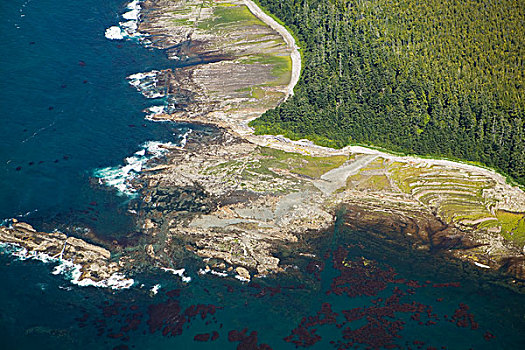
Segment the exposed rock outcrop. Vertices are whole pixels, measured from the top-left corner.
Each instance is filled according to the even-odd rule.
[[[69,237],[63,233],[57,232],[46,233],[37,231],[29,224],[16,221],[14,218],[11,226],[0,226],[0,242],[15,245],[27,250],[26,256],[37,256],[45,253],[45,257],[65,261],[69,261],[75,264],[81,265],[81,271],[82,275],[78,278],[78,282],[89,279],[94,282],[97,282],[111,278],[116,273],[122,270],[117,262],[112,262],[110,251],[102,247],[91,244],[74,237]]]
[[[171,58],[183,62],[184,68],[170,69],[154,73],[156,87],[170,103],[165,113],[154,115],[154,119],[210,124],[218,128],[212,133],[194,130],[184,147],[171,147],[164,163],[143,172],[134,183],[142,199],[136,208],[142,233],[138,248],[127,251],[118,264],[110,261],[111,253],[105,249],[59,233],[41,233],[22,223],[0,228],[0,241],[16,244],[29,250],[69,259],[83,265],[83,277],[97,280],[107,278],[121,268],[133,269],[142,262],[156,266],[172,266],[181,252],[201,257],[213,268],[237,274],[245,279],[285,270],[277,250],[287,246],[288,255],[307,255],[311,253],[304,239],[312,232],[326,231],[333,227],[336,214],[342,209],[342,223],[351,230],[366,231],[378,238],[383,246],[430,251],[471,263],[481,269],[492,268],[525,280],[525,255],[519,238],[525,235],[518,224],[525,220],[525,194],[519,189],[506,184],[504,178],[488,170],[448,161],[401,157],[362,147],[350,147],[340,150],[319,147],[306,140],[293,142],[282,137],[253,135],[246,122],[276,106],[290,94],[294,79],[290,71],[290,54],[298,53],[276,31],[252,15],[240,0],[205,2],[190,0],[183,1],[149,0],[144,5],[146,10],[139,31],[148,33],[153,46],[167,50]]]

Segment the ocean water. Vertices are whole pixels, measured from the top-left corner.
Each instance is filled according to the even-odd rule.
[[[139,72],[176,67],[176,62],[167,60],[163,52],[146,48],[131,41],[110,41],[104,37],[105,29],[119,22],[127,4],[121,1],[103,1],[61,2],[46,0],[3,1],[0,5],[3,20],[0,24],[3,40],[0,57],[0,101],[2,108],[0,159],[0,218],[28,215],[27,220],[34,223],[52,218],[58,220],[79,221],[110,233],[106,227],[112,226],[114,233],[129,228],[129,220],[122,218],[111,225],[110,218],[118,215],[104,215],[84,217],[83,213],[91,202],[100,202],[103,208],[96,208],[101,212],[118,212],[123,199],[104,191],[94,191],[90,181],[94,169],[117,166],[140,149],[146,141],[175,141],[182,128],[168,123],[153,123],[145,120],[143,109],[156,104],[136,92],[125,77]]]
[[[351,232],[337,226],[312,244],[316,257],[296,259],[296,270],[286,275],[269,277],[242,284],[236,278],[197,273],[202,266],[196,261],[184,261],[185,275],[192,278],[188,283],[168,272],[159,271],[135,276],[136,285],[129,289],[114,291],[100,288],[72,286],[65,277],[51,274],[54,265],[32,260],[19,261],[6,254],[0,254],[0,269],[4,288],[0,288],[0,345],[6,349],[223,349],[295,349],[297,344],[299,348],[324,349],[339,349],[343,343],[353,343],[349,348],[362,349],[398,348],[403,349],[521,349],[524,339],[524,312],[523,297],[494,284],[494,280],[479,279],[441,261],[436,262],[427,254],[412,252],[385,255],[380,243],[367,239],[367,232]]]
[[[29,259],[21,261],[0,247],[0,349],[282,349],[308,348],[319,349],[357,348],[446,349],[521,349],[525,343],[525,297],[498,285],[495,278],[483,279],[428,254],[408,251],[391,252],[365,232],[350,232],[337,225],[311,244],[315,257],[282,257],[291,267],[288,274],[264,278],[248,284],[229,276],[219,277],[222,272],[199,274],[204,265],[196,258],[179,262],[187,281],[169,271],[151,271],[133,276],[136,282],[130,289],[116,290],[72,285],[67,276],[52,274],[56,264]],[[0,156],[0,219],[18,217],[43,229],[76,227],[90,229],[100,238],[112,240],[134,231],[132,214],[127,212],[127,205],[133,196],[123,179],[140,168],[147,157],[160,156],[156,142],[180,143],[193,126],[151,122],[145,119],[144,110],[163,102],[146,98],[125,78],[136,73],[177,67],[177,62],[167,60],[163,51],[149,49],[135,40],[107,40],[105,30],[124,20],[122,14],[128,11],[124,1],[90,0],[71,2],[44,0],[12,0],[0,2],[2,43],[0,47],[0,101],[2,108]],[[99,183],[103,177],[112,187]]]

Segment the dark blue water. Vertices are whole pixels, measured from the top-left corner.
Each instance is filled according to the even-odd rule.
[[[334,244],[314,244],[315,262],[327,265],[317,276],[306,272],[309,259],[288,262],[298,265],[299,274],[259,280],[258,285],[196,274],[202,264],[197,260],[181,262],[193,280],[186,285],[170,274],[152,271],[136,276],[137,285],[131,289],[117,292],[89,287],[75,287],[65,277],[51,275],[53,265],[34,261],[18,261],[0,252],[0,349],[236,349],[240,342],[228,340],[229,331],[247,329],[247,335],[256,330],[258,344],[267,344],[274,349],[294,349],[295,345],[282,339],[300,340],[292,331],[301,325],[303,317],[315,317],[323,303],[331,303],[337,324],[329,323],[304,328],[321,338],[313,344],[312,349],[337,349],[337,342],[348,341],[341,332],[347,328],[355,330],[367,324],[366,317],[344,325],[343,311],[381,305],[398,288],[404,293],[399,303],[432,306],[435,319],[421,318],[423,325],[410,318],[414,312],[398,312],[382,320],[405,322],[394,343],[404,349],[520,349],[525,343],[524,297],[488,281],[467,278],[464,272],[424,254],[413,252],[398,255],[386,253],[366,236],[336,229],[336,234],[328,232],[322,241]],[[134,229],[132,218],[126,212],[128,198],[90,181],[94,169],[122,164],[124,159],[139,149],[140,144],[148,140],[174,141],[183,127],[167,123],[157,124],[145,121],[142,110],[153,104],[129,86],[124,77],[134,73],[174,67],[162,51],[151,50],[131,41],[109,41],[104,36],[105,28],[117,24],[126,4],[122,1],[89,0],[72,2],[44,0],[12,0],[0,2],[2,44],[0,48],[0,104],[2,108],[0,155],[0,219],[29,214],[23,219],[45,228],[65,224],[91,228],[98,234],[111,239]],[[391,265],[397,272],[397,280],[388,282],[372,296],[355,296],[327,294],[341,271],[331,267],[333,252],[339,246],[346,247],[348,261],[356,263],[364,281],[373,280]],[[448,321],[463,302],[478,327],[460,327]],[[183,316],[195,304],[218,306],[214,314]],[[180,334],[164,337],[162,331],[171,334],[170,321],[185,319]],[[87,217],[82,213],[94,201],[98,210]],[[460,282],[460,287],[432,287],[437,283]],[[412,288],[399,279],[418,281],[422,287]],[[150,288],[159,282],[162,286],[158,294],[151,297]],[[209,342],[194,341],[197,334],[209,334]],[[364,257],[372,262],[368,271],[360,269]],[[155,317],[153,310],[170,310],[169,314]],[[161,321],[160,329],[150,328],[156,319]],[[132,329],[126,327],[132,320],[138,320]],[[494,339],[483,339],[487,333],[495,335]],[[217,332],[218,339],[211,341],[212,332]],[[179,291],[169,296],[165,293],[174,289]],[[251,342],[243,349],[255,349]],[[369,345],[361,343],[356,347],[364,349]],[[425,324],[433,319],[437,325]]]
[[[139,144],[149,140],[171,140],[177,130],[173,125],[145,122],[142,109],[153,104],[129,86],[125,78],[130,74],[175,66],[161,51],[148,49],[128,41],[110,41],[104,37],[105,28],[117,24],[126,4],[122,1],[106,1],[94,0],[69,2],[45,0],[14,0],[0,3],[2,41],[0,56],[0,104],[2,111],[0,130],[2,141],[0,148],[0,218],[7,218],[35,211],[30,217],[52,218],[61,215],[70,217],[70,211],[84,208],[92,201],[106,202],[107,210],[116,210],[120,201],[111,194],[93,190],[89,180],[94,168],[121,165],[123,159],[139,149]],[[113,226],[115,232],[128,226],[126,220],[117,220]]]
[[[386,322],[387,328],[397,322],[403,327],[398,331],[392,331],[392,341],[386,343],[402,349],[521,349],[524,341],[524,312],[523,297],[496,285],[491,281],[474,278],[440,260],[437,265],[430,256],[416,252],[404,257],[396,254],[388,256],[360,234],[336,228],[337,238],[329,250],[324,243],[317,245],[317,258],[297,260],[301,274],[266,278],[245,285],[235,280],[196,274],[199,263],[184,262],[192,281],[187,285],[168,274],[153,271],[135,276],[138,283],[133,289],[113,292],[104,289],[75,287],[62,277],[50,275],[53,265],[34,261],[17,261],[4,254],[0,254],[0,268],[3,286],[0,291],[0,348],[12,349],[257,349],[252,342],[238,348],[240,342],[230,341],[231,331],[246,331],[246,335],[256,334],[257,345],[266,344],[273,349],[295,349],[295,345],[284,340],[298,341],[301,349],[308,340],[297,335],[305,333],[318,338],[308,349],[338,349],[338,344],[349,341],[343,332]],[[371,294],[347,295],[330,293],[336,280],[344,269],[333,268],[334,253],[339,247],[348,250],[343,256],[352,276],[361,276],[342,286],[351,288],[364,283]],[[374,341],[389,334],[372,332],[372,337],[356,342],[349,348],[364,349],[375,348]],[[377,318],[391,304],[422,306],[419,312],[398,310]],[[326,302],[335,316],[333,322],[315,325],[315,317],[322,321],[327,315],[319,313]],[[359,319],[345,323],[345,313],[356,308],[369,311]],[[192,315],[191,310],[199,306],[216,306],[214,314]],[[323,269],[314,269],[314,275],[305,266],[312,261],[325,265]],[[157,295],[150,295],[149,288],[158,283],[162,285]],[[204,334],[210,335],[208,342],[195,341],[193,337]],[[461,309],[461,305],[468,307],[467,312],[454,319],[453,315]],[[388,301],[397,291],[401,291],[398,302]],[[322,239],[330,243],[335,235],[328,232]],[[219,339],[210,341],[215,331]],[[176,326],[181,319],[185,319],[180,328]],[[369,264],[362,268],[363,257]],[[453,281],[456,286],[444,286]],[[466,325],[458,325],[458,321],[465,321]],[[486,339],[488,334],[496,338]],[[370,250],[369,243],[376,247]]]

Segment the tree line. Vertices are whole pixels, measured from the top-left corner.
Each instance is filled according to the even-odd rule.
[[[257,0],[260,4],[281,19],[298,36],[303,52],[303,73],[292,98],[251,123],[258,133],[282,134],[295,139],[307,137],[322,145],[337,147],[358,143],[371,144],[406,153],[447,157],[479,162],[502,170],[524,186],[525,182],[525,66],[525,1],[519,0]]]

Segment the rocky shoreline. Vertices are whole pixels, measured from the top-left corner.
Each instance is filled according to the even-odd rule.
[[[79,267],[79,276],[74,277],[74,283],[81,285],[92,285],[116,288],[128,288],[133,284],[133,280],[126,279],[122,274],[123,270],[120,261],[111,259],[111,252],[103,247],[91,244],[81,239],[69,236],[59,232],[46,233],[35,230],[31,225],[12,219],[10,226],[0,226],[0,242],[22,249],[22,253],[17,254],[23,258],[34,258],[45,261],[55,261],[61,263],[65,262],[69,263],[68,268]],[[56,273],[61,272],[59,268]]]
[[[397,245],[416,250],[441,254],[451,259],[467,260],[482,270],[496,270],[522,280],[524,274],[523,251],[498,235],[479,229],[459,225],[438,215],[435,209],[426,205],[413,196],[393,188],[377,190],[352,188],[347,179],[360,173],[373,161],[370,155],[357,154],[352,156],[310,157],[256,145],[221,129],[214,143],[207,140],[201,143],[197,134],[184,149],[172,150],[162,168],[141,175],[145,203],[140,210],[143,230],[152,236],[160,235],[167,242],[184,242],[185,248],[206,259],[210,259],[220,271],[241,266],[249,270],[252,275],[263,275],[284,270],[291,266],[282,265],[278,257],[280,248],[293,245],[294,253],[299,256],[313,253],[305,242],[310,232],[331,232],[338,211],[344,210],[343,223],[348,229],[371,232],[383,238],[385,245]],[[159,254],[151,251],[152,255],[162,255],[170,244],[166,244]],[[333,167],[325,173],[318,167]]]
[[[295,241],[300,231],[325,229],[332,225],[336,208],[342,206],[348,209],[346,224],[354,229],[369,229],[373,227],[392,236],[412,240],[422,249],[441,250],[452,257],[470,261],[482,269],[499,269],[518,278],[524,278],[524,257],[522,248],[498,234],[498,226],[484,228],[467,220],[447,217],[448,201],[463,201],[465,206],[479,209],[484,213],[475,215],[494,217],[496,212],[504,208],[518,214],[525,212],[525,196],[521,190],[507,185],[501,176],[483,169],[446,161],[420,159],[411,157],[398,157],[359,147],[348,147],[342,150],[333,150],[315,146],[305,142],[294,142],[278,137],[254,136],[246,126],[247,122],[258,114],[252,111],[227,113],[223,108],[205,113],[181,113],[157,116],[156,119],[196,122],[220,126],[224,139],[229,139],[211,147],[181,150],[169,156],[169,167],[156,174],[147,174],[151,186],[175,187],[184,175],[214,197],[229,196],[237,190],[246,191],[250,207],[237,203],[235,208],[218,205],[214,211],[199,215],[186,225],[178,225],[169,232],[181,236],[202,235],[196,250],[200,256],[218,258],[234,265],[241,264],[260,273],[279,270],[275,264],[259,265],[253,263],[264,259],[249,258],[244,254],[245,261],[232,258],[231,253],[219,248],[222,239],[234,242],[245,236],[248,243],[230,246],[230,251],[267,251],[251,241],[257,236],[265,238],[258,241]],[[395,178],[392,167],[403,167],[432,169],[443,176],[443,182],[459,183],[458,176],[466,177],[466,181],[483,182],[483,187],[456,185],[467,194],[463,197],[448,189],[434,188],[425,190],[441,199],[426,201],[411,189],[403,189],[404,179]],[[295,160],[297,154],[302,156],[335,157],[348,157],[347,161],[316,178],[299,175],[290,170],[289,163]],[[287,158],[281,166],[266,168],[271,175],[255,176],[257,184],[265,182],[265,186],[253,186],[253,166],[249,163],[260,161],[257,153],[265,147],[291,152],[289,156],[284,153],[278,156]],[[352,186],[351,177],[358,176],[387,181],[388,185],[372,183],[362,188]],[[293,198],[295,208],[283,214],[275,209]],[[287,215],[301,219],[300,210],[305,218],[312,218],[315,224],[306,225],[304,220],[282,220]],[[268,234],[275,223],[284,222],[288,225]],[[387,165],[368,170],[368,164],[380,161]],[[482,196],[473,204],[465,198],[471,195],[478,195]],[[277,261],[268,254],[265,261]],[[252,218],[239,214],[250,211]],[[264,219],[254,217],[265,213]],[[242,224],[250,229],[238,229]]]
[[[509,220],[525,220],[525,193],[507,184],[504,178],[487,170],[452,162],[395,156],[360,147],[350,147],[340,150],[318,147],[307,141],[293,142],[282,137],[254,135],[247,123],[287,98],[294,86],[292,55],[296,52],[273,28],[254,16],[241,0],[211,2],[150,0],[144,2],[143,20],[139,24],[140,32],[149,34],[154,47],[165,49],[170,57],[187,63],[185,67],[157,72],[154,88],[163,92],[170,102],[167,110],[153,115],[152,119],[208,124],[214,126],[208,130],[194,130],[183,147],[170,147],[163,161],[143,171],[133,183],[141,197],[136,205],[137,223],[142,234],[135,249],[120,249],[118,262],[112,262],[109,250],[74,241],[77,248],[67,259],[80,259],[86,276],[104,278],[117,271],[135,271],[142,266],[172,268],[184,257],[197,256],[204,261],[205,271],[237,276],[243,280],[291,269],[294,263],[283,262],[282,253],[285,248],[288,256],[310,256],[316,251],[308,244],[308,237],[333,230],[336,218],[341,219],[346,229],[367,232],[381,239],[384,245],[440,254],[453,261],[467,261],[482,271],[496,271],[509,277],[508,284],[521,286],[525,278],[525,257],[523,247],[517,237],[525,233],[509,230]],[[57,255],[69,238],[61,234],[42,234],[19,223],[11,228],[1,228],[0,241],[19,244],[31,250]]]
[[[340,151],[316,146],[308,142],[293,142],[280,137],[254,135],[246,123],[263,112],[264,108],[255,109],[248,104],[240,104],[234,110],[223,107],[229,102],[226,90],[218,90],[224,101],[207,110],[159,114],[153,119],[181,121],[219,126],[219,135],[215,143],[211,144],[205,140],[171,152],[163,169],[144,174],[146,199],[152,206],[165,208],[158,223],[146,209],[144,226],[154,231],[162,227],[168,236],[189,238],[196,253],[202,257],[214,259],[234,266],[243,266],[258,275],[281,270],[277,258],[271,254],[270,247],[297,241],[297,237],[309,230],[323,230],[332,226],[337,208],[346,207],[346,226],[356,229],[373,229],[384,232],[387,236],[411,240],[420,249],[441,251],[453,258],[468,260],[481,269],[498,269],[520,279],[525,278],[523,247],[501,236],[502,224],[498,221],[492,221],[492,226],[479,225],[480,220],[498,220],[496,215],[501,209],[509,210],[519,216],[525,212],[525,195],[520,189],[509,186],[501,176],[481,168],[446,161],[399,157],[360,147],[348,147]],[[186,220],[177,220],[180,210],[165,205],[167,192],[156,191],[160,188],[181,188],[195,185],[211,202],[205,212],[185,212]],[[173,42],[179,37],[173,27],[154,16],[148,17],[142,31],[154,27]],[[219,48],[222,40],[210,36],[215,52],[228,53],[235,51],[230,46]],[[403,168],[410,168],[421,185],[416,187],[413,180],[398,175]],[[432,172],[443,176],[439,186],[429,187],[426,183]],[[214,71],[215,76],[227,80],[232,76],[230,71]],[[450,210],[465,213],[464,217],[448,215]],[[216,15],[213,5],[205,14],[211,17]],[[196,36],[203,43],[206,36],[202,32]],[[165,12],[163,5],[157,2],[159,12]],[[258,81],[243,80],[254,87]],[[469,182],[482,185],[471,186]],[[198,48],[206,50],[204,44]],[[457,202],[463,205],[453,206]]]

